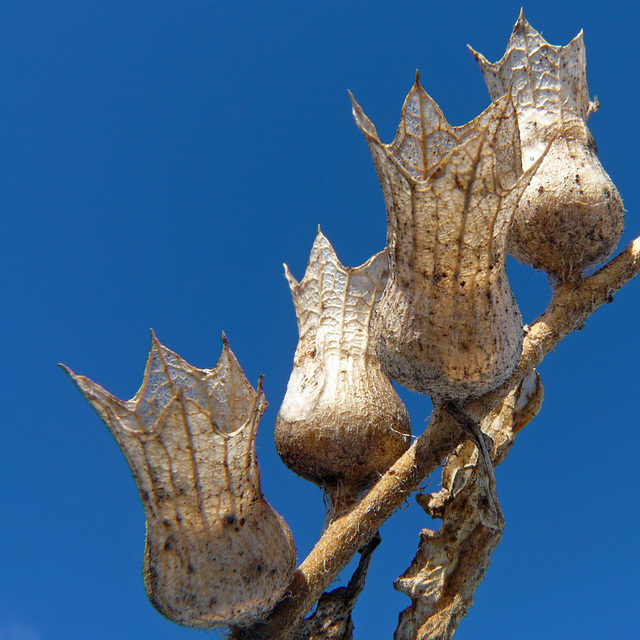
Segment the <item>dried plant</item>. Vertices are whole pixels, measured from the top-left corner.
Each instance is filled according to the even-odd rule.
[[[321,486],[327,494],[330,505],[329,520],[354,503],[360,493],[369,488],[409,446],[411,429],[408,413],[380,365],[369,332],[370,319],[387,280],[386,255],[382,251],[360,267],[348,269],[342,266],[327,238],[319,230],[304,278],[299,284],[286,269],[298,320],[300,337],[286,394],[276,421],[274,436],[277,451],[287,466],[301,476]]]
[[[523,322],[506,276],[506,248],[508,227],[520,196],[541,160],[523,174],[520,161],[518,128],[510,96],[502,97],[471,123],[457,130],[450,127],[437,106],[416,81],[403,106],[400,130],[391,146],[380,143],[375,128],[354,101],[354,116],[369,145],[385,196],[388,222],[387,243],[390,276],[376,312],[372,328],[379,357],[387,373],[403,386],[438,397],[463,398],[479,395],[503,383],[518,362],[523,338]]]
[[[492,99],[497,99],[510,89],[514,97],[518,118],[522,148],[522,160],[525,168],[537,160],[542,150],[551,142],[549,152],[523,195],[510,231],[510,251],[515,258],[536,268],[540,268],[561,281],[579,278],[584,269],[601,262],[609,256],[617,245],[623,229],[624,213],[622,201],[615,186],[597,158],[597,146],[587,126],[588,117],[598,109],[598,103],[590,101],[586,78],[586,57],[582,32],[565,47],[549,45],[528,23],[521,12],[503,58],[492,65],[479,53],[472,51],[482,70]]]
[[[640,271],[640,237],[591,276],[584,273],[612,253],[622,232],[623,206],[616,189],[600,164],[586,122],[597,106],[588,99],[582,34],[565,47],[550,46],[520,15],[503,60],[492,65],[476,52],[494,103],[471,123],[452,128],[417,79],[405,102],[396,139],[387,146],[354,100],[354,117],[370,148],[387,206],[387,248],[359,267],[345,268],[319,230],[304,278],[298,283],[286,269],[300,331],[293,370],[275,429],[276,448],[291,470],[324,488],[331,504],[324,531],[314,548],[295,570],[295,548],[289,528],[262,496],[255,452],[256,425],[266,406],[260,383],[253,391],[226,342],[215,370],[197,370],[153,339],[143,386],[130,402],[122,402],[91,381],[66,369],[116,437],[131,466],[147,515],[145,583],[151,601],[169,620],[196,627],[224,626],[232,639],[348,640],[354,636],[351,614],[363,586],[381,526],[436,468],[442,467],[442,490],[415,496],[430,517],[443,520],[439,531],[423,529],[415,558],[394,585],[412,601],[400,615],[395,640],[447,640],[467,613],[505,528],[493,468],[506,457],[519,431],[538,413],[545,393],[536,366],[565,338]],[[546,312],[525,328],[506,276],[506,252],[550,275],[554,292]],[[434,410],[426,430],[409,445],[410,421],[388,378],[432,397]],[[347,587],[326,591],[358,550],[362,558]]]
[[[260,381],[256,392],[251,388],[225,338],[221,359],[214,370],[198,370],[160,344],[154,334],[142,387],[133,399],[123,403],[92,381],[66,370],[108,427],[126,456],[139,489],[146,516],[146,542],[143,574],[149,599],[162,614],[173,621],[195,627],[210,628],[215,625],[248,623],[267,612],[283,594],[294,573],[296,556],[295,545],[289,527],[265,500],[260,488],[260,475],[255,453],[255,439],[258,422],[267,406]]]

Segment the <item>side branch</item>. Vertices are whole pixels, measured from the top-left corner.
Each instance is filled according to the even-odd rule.
[[[634,240],[617,256],[594,274],[577,283],[561,286],[555,289],[549,307],[530,326],[523,343],[523,350],[518,366],[510,377],[500,388],[470,402],[465,407],[468,412],[477,419],[481,419],[499,402],[534,368],[538,366],[549,351],[553,350],[569,333],[584,326],[586,319],[599,307],[606,303],[612,302],[614,294],[637,275],[640,271],[640,236]]]
[[[412,492],[416,490],[427,475],[441,465],[443,461],[466,437],[461,428],[450,418],[443,414],[435,415],[425,431],[385,474],[361,501],[350,511],[332,522],[297,571],[286,596],[274,608],[266,622],[249,628],[234,628],[230,636],[235,640],[261,639],[284,640],[290,637],[300,621],[349,562],[355,553],[373,537],[378,529]]]
[[[476,444],[469,441],[458,448],[448,459],[442,474],[442,490],[428,495],[418,493],[416,500],[431,517],[442,519],[442,525],[436,532],[426,528],[421,531],[418,550],[408,569],[394,582],[394,587],[411,598],[411,605],[400,614],[394,640],[450,640],[473,602],[475,591],[481,583],[490,564],[491,556],[501,539],[504,521],[498,501],[494,475],[486,473]],[[537,371],[533,371],[482,421],[482,432],[492,440],[491,455],[496,465],[504,459],[514,442],[517,433],[536,415],[542,404],[544,390]]]
[[[397,461],[362,500],[352,510],[336,520],[327,528],[314,548],[298,569],[286,595],[273,610],[265,622],[248,628],[233,628],[230,634],[234,640],[264,639],[283,640],[289,637],[302,619],[347,564],[359,548],[366,544],[384,522],[423,481],[466,437],[460,426],[442,412],[436,411],[427,429]],[[577,283],[557,288],[547,309],[530,327],[524,339],[522,356],[516,370],[502,387],[467,403],[463,409],[479,422],[553,349],[572,331],[582,326],[590,314],[603,304],[612,301],[612,295],[640,272],[640,236],[614,259],[594,274]]]

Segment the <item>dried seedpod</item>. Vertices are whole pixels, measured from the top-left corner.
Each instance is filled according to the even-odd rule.
[[[586,79],[586,58],[582,32],[565,47],[549,45],[528,23],[521,12],[504,55],[499,62],[491,64],[479,53],[472,51],[481,68],[491,96],[495,100],[511,89],[517,111],[525,169],[539,157],[541,150],[551,141],[550,149],[522,197],[509,233],[509,251],[516,259],[548,273],[555,280],[566,281],[580,278],[583,270],[606,259],[618,244],[624,225],[624,208],[619,193],[597,158],[595,142],[587,126],[588,117],[599,108],[589,97]]]
[[[357,268],[345,268],[340,262],[327,238],[318,230],[304,278],[298,283],[285,266],[298,321],[299,341],[295,354],[293,369],[275,427],[276,449],[286,465],[299,475],[321,486],[330,498],[333,517],[341,512],[356,500],[359,493],[371,486],[410,445],[410,422],[406,409],[394,390],[388,377],[381,369],[369,331],[370,318],[386,282],[387,262],[383,251]]]
[[[408,388],[437,397],[459,399],[483,394],[505,382],[519,360],[523,337],[522,319],[507,279],[505,267],[507,232],[520,195],[539,164],[535,163],[522,174],[518,131],[513,104],[506,95],[471,122],[459,128],[450,127],[435,102],[425,92],[417,81],[406,99],[397,136],[391,145],[381,144],[375,128],[354,100],[354,116],[368,143],[384,193],[388,223],[387,246],[390,274],[384,293],[376,309],[373,325],[379,359],[390,376]]]
[[[256,425],[267,406],[260,382],[256,391],[251,387],[226,340],[217,366],[212,370],[196,369],[159,343],[154,334],[142,386],[134,398],[124,403],[90,380],[65,369],[111,431],[126,456],[138,486],[146,514],[145,585],[150,601],[165,616],[176,623],[206,629],[219,625],[248,625],[262,618],[280,598],[294,575],[296,558],[295,542],[287,525],[266,501],[260,489],[260,474],[255,452]]]

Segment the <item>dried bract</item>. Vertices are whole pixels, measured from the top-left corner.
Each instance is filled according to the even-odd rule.
[[[294,575],[296,556],[295,545],[288,526],[266,501],[260,489],[260,474],[255,453],[255,439],[258,422],[267,405],[260,383],[254,392],[225,339],[222,354],[214,370],[195,369],[153,338],[142,387],[133,399],[124,403],[90,380],[66,370],[111,431],[126,456],[138,486],[146,514],[145,585],[150,601],[163,615],[177,623],[200,628],[231,624],[250,624],[265,615],[278,600]]]
[[[518,116],[525,169],[539,157],[541,151],[552,140],[550,149],[522,198],[510,230],[509,251],[518,260],[545,271],[561,281],[579,278],[585,269],[606,259],[615,248],[623,231],[624,213],[622,201],[614,185],[597,158],[595,142],[587,126],[588,118],[599,106],[589,100],[586,78],[586,58],[582,32],[566,46],[551,46],[528,23],[521,13],[515,26],[505,54],[499,62],[491,64],[479,53],[472,51],[481,68],[491,96],[495,100],[510,90],[513,96]]]
[[[384,193],[388,223],[387,246],[390,275],[373,323],[379,359],[390,376],[408,388],[438,397],[459,398],[481,395],[506,381],[520,357],[523,334],[522,318],[507,279],[505,267],[508,228],[521,194],[538,165],[534,163],[523,175],[521,166],[518,129],[510,96],[504,96],[469,124],[457,128],[449,127],[439,108],[416,81],[404,104],[399,131],[392,145],[381,144],[374,126],[354,101],[353,108],[356,122],[367,140]]]
[[[298,283],[285,266],[297,317],[299,334],[293,369],[275,427],[275,447],[285,463],[297,474],[325,488],[336,513],[353,502],[361,491],[367,489],[410,445],[410,421],[405,408],[380,365],[369,332],[370,318],[387,280],[387,261],[383,252],[357,268],[344,268],[326,237],[318,230],[304,278]]]

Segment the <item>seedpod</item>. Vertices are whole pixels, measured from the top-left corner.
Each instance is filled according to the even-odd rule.
[[[410,422],[406,409],[394,390],[388,377],[381,369],[369,331],[370,318],[388,277],[386,255],[380,252],[358,268],[345,268],[340,262],[327,238],[318,230],[304,278],[298,283],[285,266],[298,322],[299,340],[294,357],[293,369],[275,427],[276,449],[286,465],[299,475],[323,487],[330,501],[330,517],[336,516],[347,508],[391,466],[410,444]]]
[[[495,100],[510,90],[513,96],[518,117],[525,169],[539,157],[541,150],[551,141],[550,149],[522,197],[509,233],[509,251],[516,259],[548,273],[555,282],[579,279],[584,270],[606,259],[618,244],[624,225],[624,208],[619,193],[597,158],[595,142],[587,126],[588,117],[599,108],[589,97],[586,79],[586,58],[582,31],[566,46],[551,46],[528,24],[521,11],[503,58],[492,65],[480,54],[471,50],[481,68],[491,96]]]
[[[427,95],[417,79],[404,104],[399,130],[392,145],[382,144],[372,123],[353,100],[354,119],[367,140],[382,187],[387,207],[389,277],[373,321],[378,356],[388,374],[405,387],[440,398],[460,399],[480,395],[499,386],[507,379],[519,360],[523,337],[522,319],[508,282],[505,267],[508,228],[520,196],[539,164],[535,163],[522,174],[518,130],[511,98],[505,95],[473,121],[457,129],[448,125],[438,105]]]
[[[219,625],[249,625],[261,619],[279,599],[294,576],[296,557],[294,540],[286,523],[265,500],[260,488],[260,474],[255,452],[255,439],[258,422],[267,406],[260,381],[256,392],[251,388],[225,338],[221,358],[213,370],[196,369],[159,343],[154,334],[142,386],[134,398],[124,403],[90,380],[65,369],[110,430],[126,456],[139,489],[146,515],[146,544],[144,560],[144,582],[150,601],[164,616],[180,624],[206,629]]]

